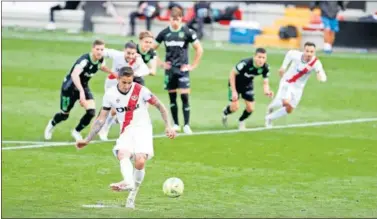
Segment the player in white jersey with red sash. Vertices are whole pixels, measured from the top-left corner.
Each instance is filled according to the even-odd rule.
[[[113,72],[118,73],[121,68],[127,66],[132,68],[134,72],[134,77],[142,78],[142,77],[150,74],[150,71],[148,67],[144,62],[141,56],[137,55],[137,45],[132,41],[125,44],[125,48],[124,51],[120,51],[106,48],[103,54],[105,58],[109,58],[113,60],[112,69]],[[102,129],[99,133],[100,140],[107,140],[108,133],[111,127],[115,120],[115,116],[116,114],[115,110],[112,110],[105,123]],[[110,74],[105,82],[105,91],[118,84],[117,75]]]
[[[297,107],[301,99],[305,85],[312,72],[316,72],[318,81],[326,82],[327,77],[320,61],[315,55],[316,49],[314,43],[306,42],[304,46],[304,51],[302,52],[295,50],[290,50],[286,55],[282,65],[279,71],[281,79],[278,92],[274,99],[268,107],[268,112],[265,119],[267,128],[272,125],[272,120],[279,118],[293,112],[293,109]],[[278,108],[275,112],[274,108]],[[287,68],[290,63],[289,69]]]
[[[76,147],[81,148],[87,145],[99,131],[105,122],[106,118],[110,112],[111,108],[116,108],[117,115],[120,125],[120,135],[113,150],[114,153],[120,162],[120,167],[123,178],[122,182],[109,184],[114,191],[131,191],[127,199],[126,207],[130,208],[134,208],[134,202],[140,185],[144,178],[145,174],[144,166],[147,160],[152,158],[154,154],[153,143],[152,126],[148,110],[147,103],[156,107],[161,112],[162,118],[165,124],[165,131],[168,138],[174,138],[176,134],[170,123],[168,116],[168,112],[165,106],[160,102],[158,98],[151,93],[149,89],[137,83],[133,82],[133,70],[129,67],[122,67],[118,73],[118,84],[107,90],[103,98],[103,107],[98,117],[94,123],[89,134],[85,140],[76,141]],[[132,164],[131,159],[135,160],[135,168]]]

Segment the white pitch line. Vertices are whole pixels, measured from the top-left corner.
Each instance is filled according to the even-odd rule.
[[[279,129],[296,128],[303,127],[310,127],[330,125],[350,124],[357,123],[370,122],[377,121],[377,118],[362,118],[358,119],[344,120],[326,121],[318,122],[305,123],[285,125],[275,126],[269,128],[265,127],[250,128],[243,131],[237,129],[227,130],[215,130],[209,131],[195,132],[191,135],[183,134],[177,134],[181,137],[186,136],[208,135],[225,134],[243,132],[253,132],[270,130]],[[2,147],[2,150],[10,150],[29,149],[34,148],[55,147],[64,146],[75,145],[75,142],[44,142],[43,144],[8,147]],[[90,142],[93,143],[113,142],[117,139],[110,139],[112,140],[104,141],[97,140]],[[153,138],[161,138],[166,136],[161,134],[159,135],[154,135]]]
[[[7,144],[26,144],[24,143],[29,144],[43,144],[48,143],[50,142],[40,141],[22,141],[10,140],[6,140],[1,142],[4,144],[4,143]]]

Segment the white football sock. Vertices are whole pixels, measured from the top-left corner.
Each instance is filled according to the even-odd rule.
[[[114,122],[116,118],[116,116],[111,116],[113,115],[109,114],[106,120],[106,124],[105,122],[107,128],[109,129]]]
[[[134,185],[133,170],[133,166],[131,161],[130,158],[122,158],[124,159],[120,160],[120,165],[121,173],[123,177],[124,181],[127,185]]]
[[[137,186],[139,186],[142,182],[144,178],[145,174],[145,170],[144,168],[141,170],[139,170],[135,168],[134,171],[134,180]]]
[[[288,114],[285,107],[283,107],[270,114],[266,116],[266,119],[273,120],[274,120],[281,117],[286,115]]]
[[[282,101],[278,99],[274,99],[270,104],[268,107],[268,109],[274,109],[272,108],[282,107]]]

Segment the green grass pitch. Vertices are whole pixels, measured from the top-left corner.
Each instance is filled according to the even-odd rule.
[[[251,132],[182,136],[174,140],[155,138],[155,157],[147,164],[146,177],[136,200],[136,211],[128,210],[122,207],[95,209],[81,207],[86,204],[123,205],[127,194],[110,192],[109,184],[120,180],[119,164],[112,154],[112,142],[92,144],[83,150],[77,151],[74,146],[48,147],[43,141],[43,133],[46,123],[59,109],[59,97],[60,87],[64,76],[78,56],[89,51],[93,35],[70,35],[62,33],[28,32],[3,29],[2,52],[2,141],[34,141],[47,147],[15,150],[8,149],[32,144],[22,142],[14,144],[2,142],[2,217],[9,217],[180,217],[377,217],[377,121],[266,130]],[[376,55],[356,54],[340,54],[326,55],[318,53],[328,75],[328,82],[320,84],[312,75],[306,87],[302,100],[294,114],[276,121],[275,125],[301,124],[322,121],[353,120],[363,118],[377,118],[377,96]],[[232,67],[241,59],[252,55],[254,51],[252,47],[225,45],[219,47],[210,42],[204,42],[205,51],[200,67],[191,73],[192,94],[190,99],[192,112],[192,128],[194,132],[224,130],[221,124],[221,111],[227,103],[227,78]],[[255,81],[256,97],[256,110],[246,122],[250,128],[263,127],[265,109],[270,100],[262,94],[262,79],[258,77]],[[57,127],[52,142],[73,141],[70,132],[84,113],[77,103],[68,120]],[[185,184],[184,196],[174,199],[163,196],[162,184],[168,177],[180,177]],[[279,78],[277,71],[284,57],[283,51],[269,49],[268,60],[272,68],[271,85],[275,92],[278,87]],[[147,86],[168,106],[168,95],[163,89],[163,71],[159,70],[157,76],[146,78]],[[99,110],[104,90],[105,74],[99,71],[90,83]],[[150,108],[155,134],[163,134],[163,126],[158,111]],[[121,49],[125,41],[122,37],[103,36],[109,47]],[[230,117],[230,128],[235,129],[243,106],[241,102],[241,110]],[[118,127],[113,127],[109,137],[116,139]],[[159,56],[165,55],[160,47]],[[179,121],[183,121],[181,108]],[[89,131],[85,128],[83,136]]]

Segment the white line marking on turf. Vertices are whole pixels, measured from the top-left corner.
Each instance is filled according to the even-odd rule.
[[[215,130],[209,131],[195,132],[191,135],[181,134],[177,135],[181,137],[186,136],[207,135],[226,134],[230,133],[247,132],[253,132],[270,130],[279,129],[296,128],[303,127],[310,127],[330,125],[335,125],[348,124],[357,123],[370,122],[377,121],[377,118],[359,118],[361,119],[342,120],[328,121],[316,122],[306,123],[294,124],[286,125],[274,126],[270,128],[264,127],[251,128],[241,131],[237,129],[227,130]],[[2,150],[10,150],[29,149],[34,148],[55,147],[73,145],[76,143],[74,142],[44,142],[44,144],[30,145],[21,146],[7,147],[2,147]],[[93,143],[113,142],[117,139],[110,139],[112,140],[104,141],[97,140],[90,142]],[[166,136],[161,134],[159,135],[154,135],[154,138],[161,138]]]
[[[115,205],[111,205],[95,204],[85,204],[83,205],[82,206],[82,207],[89,208],[122,208],[121,206]]]
[[[30,144],[43,144],[48,143],[50,142],[40,141],[23,141],[9,140],[10,141],[6,140],[4,141],[2,141],[2,143],[9,144],[25,144],[23,143]]]

